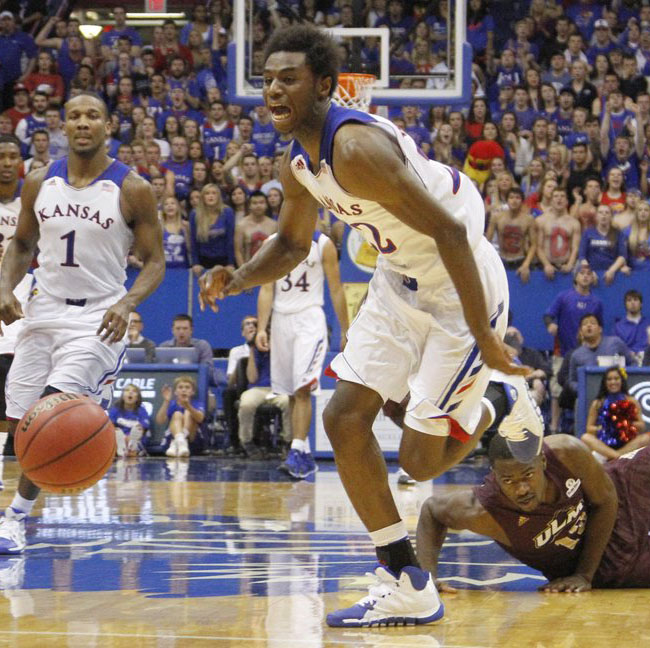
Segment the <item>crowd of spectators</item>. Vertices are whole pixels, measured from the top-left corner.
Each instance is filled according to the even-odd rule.
[[[640,276],[650,265],[649,145],[650,129],[650,3],[632,0],[606,2],[539,0],[515,2],[468,0],[466,37],[472,47],[472,98],[468,105],[429,105],[424,99],[428,90],[445,87],[455,66],[449,59],[454,7],[448,0],[366,0],[365,4],[346,0],[284,0],[280,2],[253,2],[251,71],[260,76],[263,46],[274,28],[301,19],[325,26],[389,28],[391,87],[423,88],[423,102],[396,108],[373,107],[408,132],[428,157],[463,170],[476,184],[486,200],[486,232],[507,265],[526,283],[532,272],[542,272],[550,282],[560,274],[576,274],[575,308],[585,290],[579,277],[584,267],[606,285],[615,281],[618,273]],[[248,260],[274,230],[284,195],[277,177],[279,159],[290,142],[275,133],[266,107],[247,110],[228,97],[227,44],[233,39],[231,0],[217,0],[192,6],[186,24],[167,20],[150,29],[127,25],[125,6],[113,5],[110,24],[94,39],[80,31],[80,20],[60,3],[4,3],[0,18],[1,134],[15,133],[23,147],[25,174],[67,154],[67,143],[61,125],[61,107],[68,98],[88,89],[100,93],[110,109],[111,133],[107,140],[108,152],[151,182],[158,203],[168,267],[190,268],[196,277],[215,264],[237,266]],[[376,39],[366,38],[359,49],[341,41],[342,70],[378,72],[379,47]],[[558,330],[558,313],[549,308],[548,331],[559,335],[553,377],[566,353],[580,343]],[[320,226],[340,246],[342,228],[333,215],[321,211]],[[557,398],[559,385],[548,390]],[[139,265],[136,254],[128,262]]]

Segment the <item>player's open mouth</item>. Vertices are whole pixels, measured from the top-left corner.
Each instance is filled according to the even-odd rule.
[[[291,109],[285,106],[271,106],[270,109],[272,117],[275,121],[282,121],[287,119],[291,114]]]

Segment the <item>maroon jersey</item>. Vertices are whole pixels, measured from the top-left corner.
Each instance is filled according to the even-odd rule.
[[[546,475],[558,488],[560,496],[556,504],[542,504],[533,512],[522,512],[501,493],[493,473],[489,474],[483,485],[475,488],[474,492],[484,508],[500,524],[512,546],[501,545],[508,553],[528,565],[542,572],[547,578],[552,579],[573,574],[578,562],[589,511],[589,503],[584,494],[579,480],[573,476],[545,444],[543,449],[547,460]],[[615,485],[618,497],[618,510],[615,525],[593,580],[595,587],[650,587],[650,445],[606,464],[605,469]]]
[[[510,541],[510,546],[501,545],[508,553],[522,562],[542,572],[549,580],[573,574],[579,558],[588,512],[588,506],[580,483],[565,467],[545,444],[543,450],[547,460],[546,475],[556,486],[560,494],[557,503],[539,505],[533,512],[523,512],[502,493],[493,472],[489,474],[482,485],[474,488],[474,493],[486,511],[498,522]]]

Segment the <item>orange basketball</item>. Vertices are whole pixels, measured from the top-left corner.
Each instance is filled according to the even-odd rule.
[[[26,413],[20,421],[16,430],[14,443],[16,455],[25,474],[34,484],[49,492],[68,494],[77,493],[95,484],[107,471],[115,457],[116,443],[114,427],[103,409],[87,397],[72,393],[55,393],[40,399]]]

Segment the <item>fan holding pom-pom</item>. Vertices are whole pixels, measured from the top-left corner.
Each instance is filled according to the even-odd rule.
[[[587,419],[586,432],[580,439],[593,451],[597,458],[603,461],[616,459],[623,454],[650,444],[650,434],[644,432],[645,426],[640,405],[628,392],[627,375],[624,369],[619,367],[611,367],[604,373],[597,397],[591,404]]]

